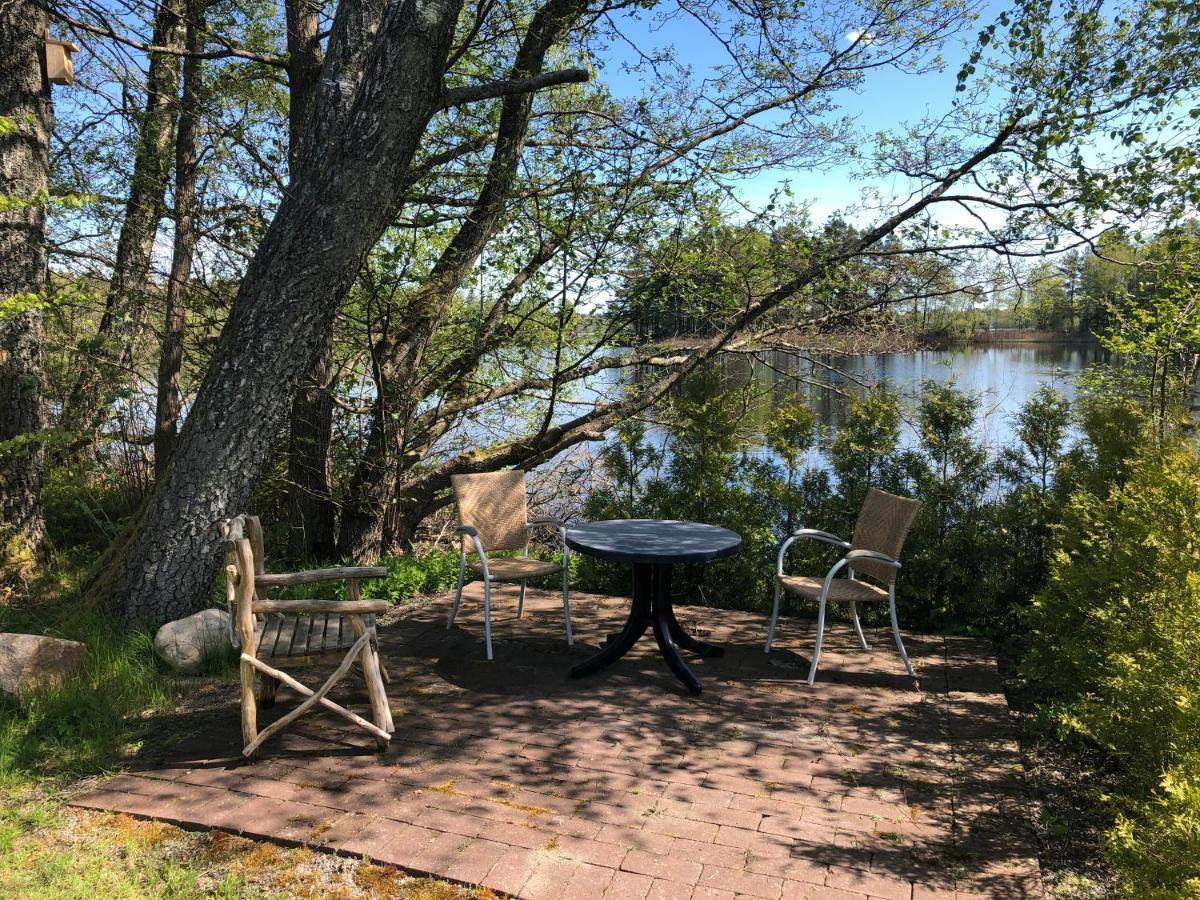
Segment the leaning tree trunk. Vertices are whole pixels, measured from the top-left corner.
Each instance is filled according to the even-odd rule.
[[[335,552],[335,511],[329,479],[328,462],[333,420],[331,330],[292,401],[287,454],[289,553],[293,558],[330,558]],[[322,63],[319,28],[319,4],[311,0],[285,0],[289,57],[289,164],[292,180],[297,178],[306,127],[312,115]]]
[[[134,346],[145,324],[151,253],[165,205],[165,193],[172,165],[172,137],[175,125],[180,58],[176,53],[150,52],[148,61],[146,107],[139,118],[138,138],[128,196],[102,317],[87,350],[88,361],[76,382],[64,410],[63,421],[77,436],[77,442],[88,443],[106,420],[112,399],[120,389],[132,383]],[[176,47],[180,42],[182,0],[168,0],[158,6],[151,45]]]
[[[41,321],[40,305],[46,292],[45,222],[48,181],[48,142],[54,121],[43,57],[47,15],[43,7],[31,0],[0,3],[0,151],[0,197],[9,201],[0,208],[0,525],[12,526],[30,549],[36,551],[44,536],[41,496],[44,452],[39,439],[45,423],[40,355]]]
[[[175,154],[175,232],[171,270],[167,286],[165,324],[158,370],[154,441],[156,479],[163,477],[174,450],[182,404],[179,386],[187,312],[187,294],[196,240],[195,203],[197,172],[197,142],[203,74],[202,60],[197,56],[188,56],[183,63],[183,80]],[[198,54],[203,48],[199,18],[202,6],[194,0],[188,4],[185,47]]]
[[[173,463],[147,502],[130,539],[111,556],[105,573],[95,586],[129,621],[160,622],[193,612],[205,602],[220,550],[219,519],[243,509],[288,410],[288,402],[331,327],[338,307],[367,254],[387,226],[397,190],[435,110],[443,100],[443,79],[460,0],[410,0],[390,5],[371,21],[371,5],[345,2],[338,9],[300,176],[291,186],[246,273],[206,377],[180,435]]]

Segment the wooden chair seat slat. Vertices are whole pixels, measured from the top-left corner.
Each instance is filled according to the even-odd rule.
[[[261,627],[256,629],[259,633],[257,644],[257,655],[264,658],[273,656],[280,636],[280,621],[277,617],[270,619],[265,619],[260,623]]]
[[[259,659],[281,659],[310,657],[337,652],[344,652],[354,645],[356,637],[345,616],[326,614],[319,616],[270,613],[257,624]],[[364,615],[363,622],[367,628],[376,628],[376,616]]]

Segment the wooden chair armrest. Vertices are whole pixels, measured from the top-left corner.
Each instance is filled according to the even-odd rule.
[[[389,609],[387,600],[326,600],[314,599],[280,600],[266,599],[254,601],[252,607],[254,613],[327,613],[347,615],[383,614]]]
[[[345,580],[386,577],[388,573],[386,567],[377,566],[373,567],[339,567],[292,573],[270,574],[256,575],[255,584],[260,587],[283,586],[290,586],[334,580]]]

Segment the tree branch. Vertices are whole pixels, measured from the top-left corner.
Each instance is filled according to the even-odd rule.
[[[531,93],[549,87],[572,83],[585,83],[590,77],[588,71],[578,68],[571,68],[522,78],[506,79],[470,86],[457,88],[446,91],[440,104],[440,109],[445,109],[481,100],[517,94]]]

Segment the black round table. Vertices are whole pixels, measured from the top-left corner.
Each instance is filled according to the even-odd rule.
[[[694,696],[702,693],[699,682],[679,654],[679,648],[707,657],[723,656],[723,649],[694,638],[684,632],[674,614],[671,601],[671,581],[673,565],[705,562],[733,555],[741,551],[742,539],[738,534],[722,527],[683,521],[635,520],[602,521],[569,528],[565,541],[572,550],[606,560],[631,563],[633,568],[633,599],[628,619],[620,633],[610,635],[606,645],[599,653],[572,668],[571,677],[579,678],[604,668],[621,657],[652,627],[659,648],[672,671]]]

